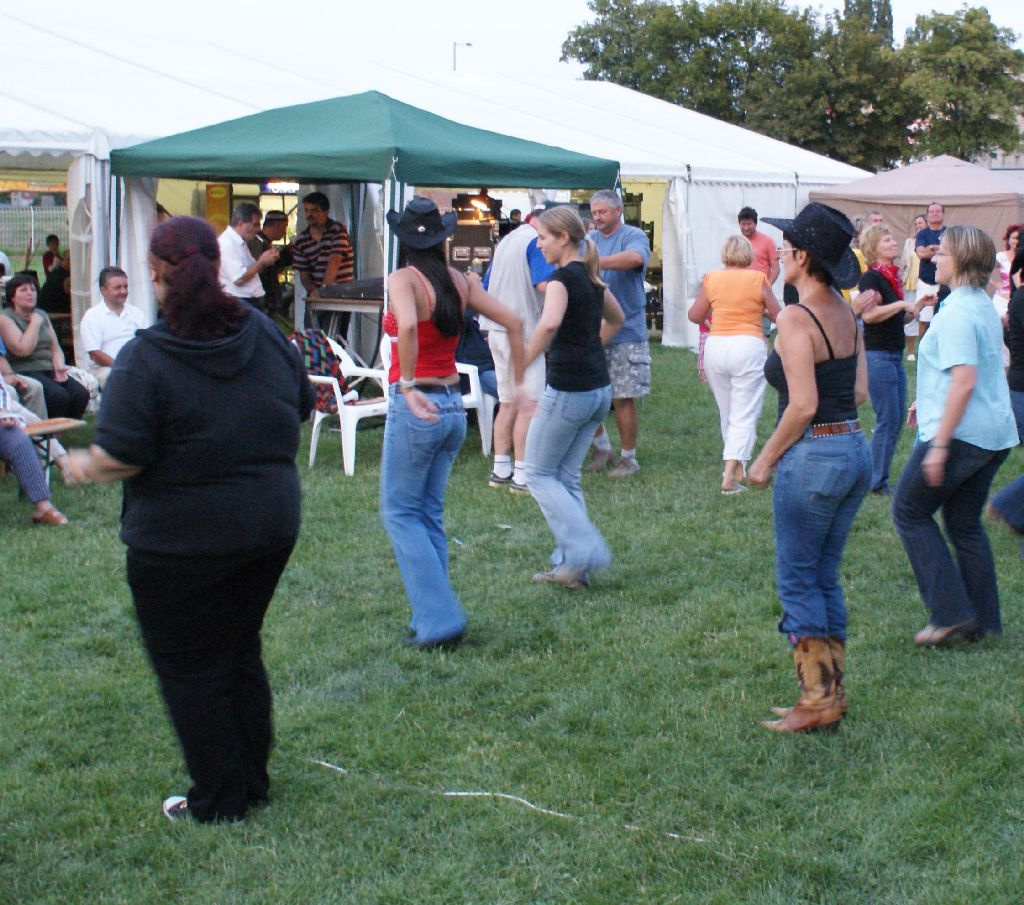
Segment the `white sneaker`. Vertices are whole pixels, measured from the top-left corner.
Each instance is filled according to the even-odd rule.
[[[171,796],[163,801],[162,810],[163,815],[170,820],[175,821],[188,816],[188,806],[187,797],[178,795],[180,796]]]
[[[638,461],[634,458],[623,458],[608,474],[612,477],[623,477],[635,475],[640,469]]]

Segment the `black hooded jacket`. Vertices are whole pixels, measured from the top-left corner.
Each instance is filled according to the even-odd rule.
[[[121,539],[133,550],[170,555],[205,556],[279,548],[297,540],[300,518],[300,486],[295,460],[300,438],[300,425],[311,411],[310,385],[299,356],[268,318],[252,310],[237,333],[215,340],[185,340],[174,335],[162,321],[139,333],[119,352],[104,392],[94,443],[121,462],[143,468],[140,473],[124,482]]]

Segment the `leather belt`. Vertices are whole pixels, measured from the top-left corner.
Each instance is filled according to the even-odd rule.
[[[860,432],[862,428],[859,420],[853,420],[819,424],[813,424],[809,427],[810,437],[815,438],[830,436],[851,434]]]
[[[428,384],[417,384],[416,389],[424,393],[431,394],[452,393],[461,395],[460,385],[456,383],[451,385]]]

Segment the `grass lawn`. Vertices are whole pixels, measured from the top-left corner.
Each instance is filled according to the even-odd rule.
[[[713,398],[696,380],[693,354],[656,346],[653,395],[641,410],[640,474],[624,481],[586,476],[587,504],[617,557],[612,569],[579,594],[529,582],[545,564],[551,539],[535,503],[486,487],[488,466],[472,428],[451,480],[448,508],[453,583],[471,614],[469,641],[455,652],[420,653],[402,647],[408,607],[376,507],[381,430],[360,433],[355,478],[341,475],[338,435],[323,437],[314,471],[303,468],[304,520],[301,540],[269,612],[263,639],[276,705],[273,806],[240,826],[170,825],[159,813],[160,800],[187,788],[187,775],[137,638],[116,530],[120,487],[55,488],[55,502],[74,520],[67,529],[35,528],[11,478],[0,480],[0,546],[4,563],[0,621],[0,903],[590,903],[1014,903],[1024,899],[1024,765],[1021,711],[1023,565],[1013,538],[993,527],[1006,635],[954,650],[915,649],[911,636],[927,621],[883,498],[867,498],[854,527],[843,568],[851,622],[847,683],[851,714],[836,735],[779,737],[758,727],[771,704],[793,703],[795,683],[774,592],[770,492],[719,495],[720,442]],[[486,791],[521,797],[555,815],[498,797],[443,795],[447,791]],[[1000,486],[1021,470],[1022,453],[1014,452],[996,481]],[[775,395],[769,389],[760,433],[764,440],[774,419]],[[902,466],[912,438],[906,431],[895,465]]]

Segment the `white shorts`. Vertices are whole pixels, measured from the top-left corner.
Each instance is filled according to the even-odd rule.
[[[509,403],[513,400],[514,378],[511,362],[507,332],[493,330],[488,333],[488,343],[494,364],[499,398],[499,402]],[[531,398],[539,400],[543,396],[546,380],[545,358],[541,355],[525,370],[523,383],[524,389]]]
[[[904,325],[904,333],[906,337],[915,337],[919,336],[919,324],[916,317]],[[904,289],[904,301],[913,302],[916,300],[916,290],[908,290]]]
[[[928,284],[919,280],[917,287],[917,298],[928,295],[937,295],[941,286],[934,284]],[[927,323],[931,321],[934,315],[934,305],[921,308],[918,319],[921,323]]]

